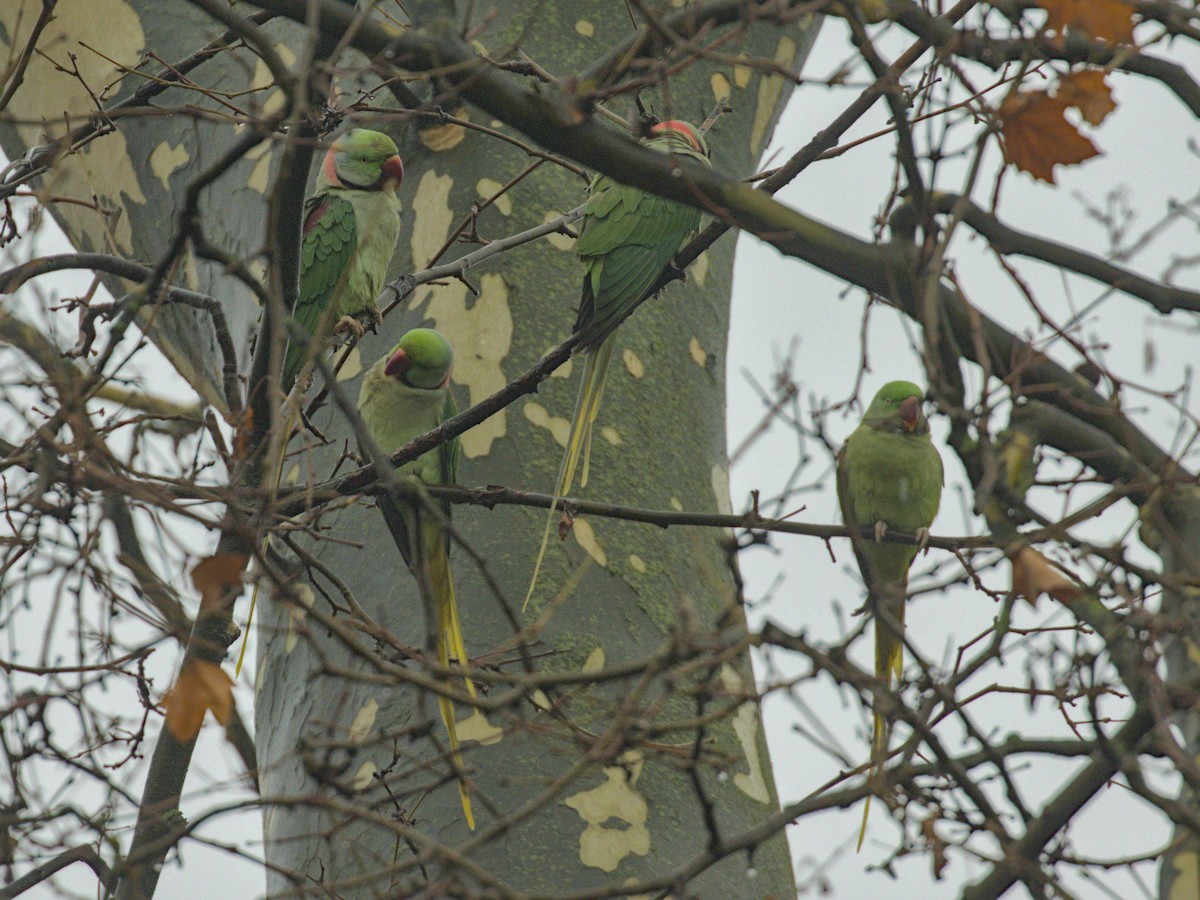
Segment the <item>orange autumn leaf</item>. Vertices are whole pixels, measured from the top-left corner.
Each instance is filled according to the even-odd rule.
[[[1068,106],[1076,108],[1089,124],[1097,126],[1118,106],[1112,98],[1112,91],[1105,79],[1104,70],[1088,69],[1071,73],[1062,78],[1056,91],[1056,96],[1064,100]]]
[[[1015,595],[1023,597],[1035,608],[1040,595],[1044,593],[1063,603],[1069,603],[1078,598],[1082,592],[1081,586],[1065,574],[1063,570],[1034,548],[1026,546],[1017,551],[1010,559],[1012,570],[1012,591]]]
[[[1132,44],[1133,20],[1133,5],[1125,0],[1037,0],[1037,5],[1048,12],[1046,29],[1062,36],[1067,28],[1080,30],[1093,38],[1110,43]]]
[[[1053,166],[1077,164],[1100,153],[1095,145],[1064,117],[1068,104],[1062,97],[1053,97],[1042,91],[1015,93],[1006,98],[998,112],[1001,122],[1000,136],[1005,156],[1009,162],[1036,178],[1054,184]]]
[[[242,585],[242,576],[247,567],[249,559],[246,555],[225,553],[212,556],[201,560],[191,571],[194,586],[201,596],[201,608],[206,610],[218,603],[227,590],[236,589],[240,592]]]
[[[190,659],[185,662],[175,683],[163,698],[162,704],[166,711],[166,725],[179,741],[190,741],[196,737],[202,724],[205,713],[210,710],[221,725],[228,724],[232,711],[232,692],[233,682],[221,667],[211,662],[197,659]]]
[[[939,882],[948,863],[946,849],[946,842],[937,834],[936,827],[938,817],[934,815],[924,820],[921,824],[921,831],[927,846],[932,851],[931,858],[932,877]]]
[[[250,443],[253,433],[253,408],[247,407],[244,412],[237,420],[233,437],[232,447],[233,455],[238,459],[246,459],[250,451]]]

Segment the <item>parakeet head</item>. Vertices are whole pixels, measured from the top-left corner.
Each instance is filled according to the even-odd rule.
[[[700,154],[705,158],[709,158],[709,150],[703,136],[697,128],[689,123],[681,120],[668,120],[652,126],[650,140],[667,145],[667,149],[673,149],[670,145],[677,144],[679,150]]]
[[[875,429],[900,434],[912,434],[923,435],[929,433],[929,425],[922,408],[924,391],[914,383],[906,381],[891,381],[882,386],[875,395],[864,416],[863,423]]]
[[[393,378],[410,387],[422,390],[435,390],[444,386],[449,378],[454,355],[453,347],[445,337],[435,330],[426,328],[417,328],[409,331],[403,336],[388,356],[384,371],[387,376]]]
[[[336,139],[327,154],[320,174],[326,186],[365,190],[395,190],[403,180],[404,172],[396,144],[388,135],[375,131],[358,128],[345,133]]]

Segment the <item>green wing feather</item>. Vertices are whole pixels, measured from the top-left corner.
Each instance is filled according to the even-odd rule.
[[[306,205],[306,226],[301,248],[299,293],[293,316],[314,341],[327,331],[334,318],[331,303],[346,282],[358,249],[359,239],[354,206],[349,200],[331,192],[308,199]],[[296,342],[289,342],[282,378],[283,387],[289,390],[309,353]],[[322,348],[318,344],[311,352],[320,352]]]
[[[701,213],[693,208],[602,178],[596,181],[597,193],[590,199],[584,227],[575,247],[586,268],[577,328],[584,328],[581,350],[594,348],[632,312],[649,291],[689,235],[698,228]]]

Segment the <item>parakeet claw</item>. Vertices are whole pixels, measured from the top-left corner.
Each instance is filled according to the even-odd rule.
[[[361,339],[365,333],[365,328],[355,317],[348,315],[344,315],[337,323],[334,329],[334,334],[344,335],[348,332],[352,334],[356,340]]]
[[[875,543],[881,543],[886,535],[888,529],[887,522],[880,520],[875,522],[874,527],[874,539]]]
[[[931,536],[929,528],[925,527],[917,528],[915,533],[918,540],[918,552],[923,552],[927,554],[929,547],[929,541]]]

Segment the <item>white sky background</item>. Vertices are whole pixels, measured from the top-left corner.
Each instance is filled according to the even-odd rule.
[[[865,296],[801,262],[786,258],[750,237],[739,239],[728,363],[729,395],[728,430],[731,452],[767,411],[746,378],[768,386],[794,340],[799,343],[791,374],[800,386],[805,426],[812,408],[847,400],[854,390],[861,346],[860,325]],[[1119,107],[1091,136],[1105,155],[1075,167],[1058,167],[1056,188],[1011,171],[1005,178],[999,215],[1008,225],[1100,254],[1109,246],[1104,229],[1084,214],[1077,193],[1103,208],[1107,191],[1122,185],[1137,216],[1132,231],[1135,236],[1163,217],[1172,198],[1188,199],[1195,190],[1200,160],[1186,145],[1195,133],[1195,121],[1173,94],[1150,80],[1120,74],[1110,78]],[[884,861],[897,840],[897,827],[876,800],[862,854],[853,854],[862,808],[807,818],[788,832],[801,887],[817,865],[838,897],[951,897],[987,869],[954,851],[941,883],[932,882],[928,855],[915,855],[894,865],[899,882],[867,866]],[[859,623],[847,615],[863,601],[851,552],[835,544],[839,565],[833,565],[822,541],[781,535],[771,541],[774,552],[754,547],[741,556],[752,625],[771,619],[786,628],[834,642]],[[1077,339],[1107,346],[1096,356],[1120,378],[1164,390],[1185,384],[1199,350],[1195,318],[1176,314],[1166,329],[1160,316],[1143,303],[1115,293],[1087,315]],[[893,180],[891,136],[812,166],[777,196],[780,200],[858,237],[868,237]],[[1069,831],[1075,852],[1104,860],[1134,856],[1166,845],[1167,821],[1115,786],[1093,800]],[[999,607],[983,593],[960,588],[915,599],[908,606],[908,633],[933,666],[952,667],[958,647],[988,628]],[[792,730],[797,722],[811,731],[812,723],[790,699],[775,695],[765,712],[776,782],[783,802],[799,800],[838,773],[840,766]],[[960,226],[948,256],[970,301],[1012,330],[1045,338],[1025,301],[969,229]],[[925,383],[918,350],[909,344],[917,330],[895,313],[876,307],[866,341],[870,367],[859,397],[864,404],[881,384],[899,377]],[[753,488],[767,499],[781,490],[801,456],[795,433],[779,426],[733,467],[732,494],[735,509],[744,508]],[[793,97],[772,143],[785,159],[836,116],[861,87],[849,88],[802,87]],[[851,692],[836,692],[825,678],[818,689],[806,681],[801,697],[856,764],[867,759],[869,718]],[[1061,274],[1041,263],[1009,257],[1059,324],[1106,292],[1102,285]],[[989,715],[976,714],[998,740],[1008,735],[1071,737],[1053,703],[1042,701],[1032,716],[1023,696],[989,701]],[[823,490],[799,494],[782,505],[787,512],[805,505],[797,520],[822,523],[839,521],[827,451],[811,439],[804,447],[813,459],[797,481],[803,486],[823,477]],[[970,517],[963,469],[950,449],[939,442],[948,478],[934,534],[957,535],[986,531],[983,519]],[[1185,217],[1160,234],[1129,266],[1152,278],[1160,277],[1173,258],[1195,254],[1196,223]],[[843,23],[829,19],[803,72],[808,79],[826,78],[852,52]],[[1160,445],[1171,446],[1179,416],[1135,389],[1126,389],[1124,404],[1144,411],[1134,418]],[[1026,804],[1035,814],[1077,764],[1044,763],[1023,777]],[[1125,873],[1100,873],[1104,886],[1072,876],[1066,883],[1077,897],[1140,897],[1143,889]],[[1136,518],[1126,503],[1092,527],[1074,529],[1075,536],[1117,540]],[[966,685],[969,692],[995,682],[1021,686],[1026,680],[1023,661],[990,667]],[[1046,598],[1035,613],[1023,607],[1014,616],[1014,627],[1065,625],[1069,619]],[[839,444],[857,424],[862,409],[827,416],[828,435]],[[843,143],[887,127],[887,107],[878,102]],[[760,665],[759,678],[794,676],[808,669],[801,661],[775,652],[771,675]],[[1197,73],[1200,62],[1195,46],[1152,47]],[[914,574],[940,563],[939,576],[949,578],[959,567],[935,551],[915,564]],[[945,166],[936,187],[960,191],[964,165]],[[1062,341],[1048,345],[1052,356],[1070,369],[1080,360]],[[1045,492],[1033,504],[1054,518],[1068,511]],[[872,665],[873,640],[869,631],[854,657],[866,668]],[[886,59],[895,58],[911,37],[879,42]],[[994,182],[982,177],[973,196],[986,209]],[[989,588],[1007,587],[1008,567],[984,576]],[[1151,373],[1142,364],[1146,340],[1152,340],[1158,363]],[[979,370],[967,366],[968,397],[979,397]],[[1139,546],[1131,558],[1155,569],[1158,558]],[[1195,287],[1200,278],[1185,269],[1180,284]],[[1000,154],[991,150],[984,171],[994,173]],[[934,421],[935,438],[945,438],[945,422]],[[1140,871],[1153,890],[1154,866]],[[976,66],[971,75],[980,86],[988,82]],[[1006,421],[1006,406],[994,422]]]
[[[811,427],[810,408],[847,400],[855,386],[864,295],[750,238],[739,239],[729,351],[729,444],[731,452],[760,420],[766,408],[746,377],[769,386],[780,360],[798,343],[791,374],[801,388],[802,425]],[[1106,155],[1076,168],[1057,168],[1057,188],[1011,172],[1004,185],[1000,215],[1008,225],[1104,254],[1105,230],[1085,215],[1075,192],[1104,207],[1106,192],[1121,184],[1136,215],[1133,234],[1159,220],[1172,198],[1188,198],[1196,186],[1200,160],[1186,145],[1196,128],[1187,110],[1165,89],[1148,79],[1114,76],[1118,109],[1092,136]],[[898,832],[882,803],[875,802],[864,852],[852,853],[862,808],[808,818],[790,830],[792,856],[802,887],[818,864],[837,897],[951,897],[986,868],[955,852],[940,884],[931,880],[927,855],[918,855],[895,864],[900,883],[868,867],[887,858]],[[742,555],[753,625],[766,619],[832,642],[859,623],[848,615],[863,599],[849,548],[835,545],[836,566],[818,540],[783,535]],[[1160,389],[1184,384],[1199,345],[1193,323],[1176,314],[1170,330],[1146,304],[1113,294],[1088,314],[1078,338],[1107,345],[1099,357],[1121,378]],[[778,198],[856,236],[867,238],[892,180],[891,137],[884,137],[836,159],[814,164]],[[1102,858],[1128,857],[1163,846],[1168,834],[1165,819],[1114,786],[1092,803],[1069,832],[1076,852]],[[909,633],[933,666],[952,666],[957,648],[987,629],[998,608],[986,595],[961,588],[918,598],[909,604]],[[765,712],[776,782],[783,802],[799,800],[837,773],[841,766],[793,729],[814,725],[798,704],[775,694]],[[164,873],[158,897],[245,896],[262,891],[262,871],[251,862],[189,842]],[[970,300],[1017,332],[1038,327],[1022,298],[964,225],[949,253]],[[779,426],[752,447],[731,473],[734,507],[742,509],[752,488],[771,499],[781,491],[798,464],[800,449],[795,433]],[[900,377],[923,382],[919,356],[909,344],[916,331],[888,310],[875,309],[867,337],[871,370],[863,381],[864,402],[882,382]],[[793,97],[772,145],[785,159],[837,115],[864,83],[859,72],[849,88],[802,87]],[[857,696],[833,690],[826,681],[802,684],[802,700],[854,763],[866,760],[868,718]],[[213,793],[214,786],[238,784],[240,765],[212,722],[203,730],[183,806],[189,817],[245,792]],[[1063,279],[1047,265],[1012,259],[1047,310],[1061,323],[1104,293],[1103,287],[1075,277]],[[1008,734],[1070,736],[1055,705],[1044,701],[1031,715],[1024,697],[993,701],[979,719],[999,740]],[[802,447],[811,457],[797,483],[823,488],[796,494],[783,505],[801,522],[838,522],[827,452],[811,438]],[[980,533],[985,524],[967,514],[970,502],[957,458],[942,444],[948,480],[934,534]],[[1168,228],[1129,266],[1153,278],[1161,275],[1173,257],[1192,255],[1196,245],[1196,224],[1185,217]],[[804,71],[809,79],[828,76],[851,52],[842,23],[829,20]],[[215,818],[200,834],[257,855],[259,815]],[[1132,388],[1124,402],[1143,410],[1136,419],[1160,444],[1171,445],[1179,416]],[[1092,882],[1073,877],[1067,883],[1077,897],[1139,897],[1143,891],[1126,873],[1109,872]],[[1076,764],[1057,765],[1022,774],[1026,802],[1035,813]],[[1076,535],[1118,539],[1134,520],[1131,508],[1118,506],[1098,525],[1075,530]],[[1024,662],[986,669],[969,687],[1026,683]],[[1045,599],[1038,611],[1019,610],[1014,626],[1063,625],[1069,620]],[[778,681],[806,671],[802,663],[776,652],[759,677]],[[860,409],[827,417],[829,437],[839,443],[857,423]],[[1193,44],[1153,48],[1200,73],[1200,56]],[[168,683],[179,653],[166,645],[154,658],[160,689]],[[886,108],[879,102],[846,139],[886,127]],[[95,889],[91,874],[79,866],[59,882],[88,897]],[[951,578],[956,568],[935,551],[913,568]],[[40,279],[63,296],[83,291],[89,278]],[[239,707],[252,719],[251,664],[237,686]],[[154,391],[186,399],[186,387],[157,371]],[[957,191],[962,170],[948,165],[937,186]],[[1061,516],[1065,508],[1047,494],[1034,499],[1044,513]],[[871,632],[855,645],[860,665],[871,666]],[[911,39],[899,34],[879,46],[892,59]],[[61,252],[60,238],[46,234],[36,246],[37,253]],[[1078,361],[1068,347],[1052,343],[1051,354],[1069,367]],[[1146,340],[1154,344],[1157,368],[1147,373],[1143,359]],[[984,575],[990,587],[1004,587],[1007,568]],[[993,183],[984,177],[974,196],[985,206]],[[19,638],[11,633],[0,640],[9,659]],[[978,373],[968,368],[968,384],[978,395]],[[1153,567],[1157,558],[1143,550],[1137,561]],[[1200,284],[1194,272],[1182,272],[1184,285]],[[73,343],[73,323],[64,329],[63,346]],[[1150,865],[1141,874],[1151,886],[1157,874]],[[992,150],[987,163],[993,173],[999,156]],[[935,437],[944,437],[944,424],[934,421]],[[51,896],[43,887],[25,896]]]

